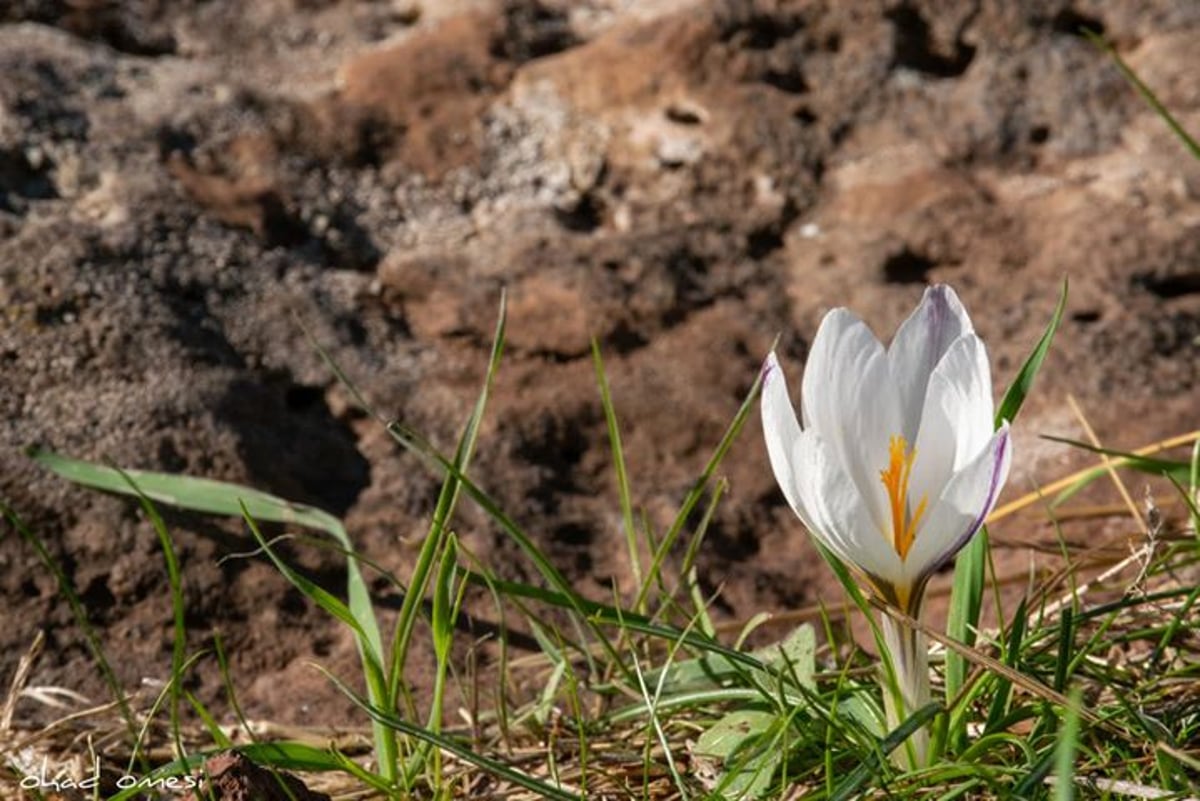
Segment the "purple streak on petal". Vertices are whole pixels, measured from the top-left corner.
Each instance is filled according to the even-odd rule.
[[[928,350],[929,362],[926,375],[930,375],[945,354],[949,344],[942,341],[944,337],[949,316],[949,305],[946,299],[946,287],[942,283],[930,287],[928,291],[931,296],[931,312],[929,320],[929,341],[932,345]]]
[[[770,355],[765,359],[761,369],[761,383],[765,386],[771,373],[773,372],[774,366],[771,361]]]
[[[988,495],[979,513],[974,521],[951,547],[922,574],[921,578],[927,577],[942,567],[962,549],[982,526],[987,515],[992,509],[1000,488],[999,484],[1001,469],[1009,443],[1009,434],[1006,430],[996,448]]]
[[[991,511],[1000,488],[1001,467],[1003,463],[1009,443],[1009,433],[1006,429],[996,449],[988,494],[986,501],[971,528],[972,533],[981,527],[987,514]]]

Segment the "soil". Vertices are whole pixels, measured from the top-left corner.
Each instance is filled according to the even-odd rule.
[[[932,281],[956,287],[992,353],[997,388],[1007,385],[1048,320],[1064,277],[1071,281],[1069,312],[1034,395],[1018,422],[1011,498],[1086,461],[1040,434],[1083,437],[1064,400],[1073,394],[1106,444],[1129,449],[1196,428],[1200,356],[1200,166],[1080,29],[1102,31],[1188,129],[1200,132],[1200,5],[1188,0],[765,1],[627,0],[295,0],[91,3],[21,0],[0,5],[0,493],[45,541],[77,588],[123,683],[162,682],[170,668],[171,608],[158,539],[134,503],[67,486],[22,455],[33,444],[78,457],[241,482],[342,515],[358,548],[403,580],[409,575],[440,481],[355,407],[304,335],[307,328],[378,408],[451,452],[482,381],[502,289],[508,292],[508,344],[471,473],[588,597],[633,593],[614,473],[589,347],[594,336],[608,367],[637,509],[661,532],[722,436],[774,340],[795,387],[821,314],[845,304],[887,337]],[[247,716],[293,724],[366,723],[309,663],[354,680],[357,655],[345,631],[301,598],[264,559],[244,556],[253,542],[237,524],[170,512],[194,650],[220,632]],[[755,414],[719,471],[730,483],[699,556],[699,578],[726,622],[841,597],[772,479]],[[5,685],[39,628],[49,640],[31,682],[107,697],[80,631],[35,552],[7,527],[0,538],[0,680]],[[465,501],[454,526],[466,547],[506,578],[536,581],[535,569],[495,524]],[[1019,543],[1055,541],[1048,526],[1017,516],[995,527],[1006,563],[1019,571],[1030,559]],[[336,593],[344,582],[337,555],[295,544],[284,549],[310,575]],[[191,674],[189,690],[225,714],[220,673],[209,656]],[[1067,538],[1123,544],[1129,524],[1064,528]],[[418,649],[411,678],[419,693],[432,657]],[[373,581],[381,609],[399,605],[391,583]],[[481,637],[496,610],[472,599]]]

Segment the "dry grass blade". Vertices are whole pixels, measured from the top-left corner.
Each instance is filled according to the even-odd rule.
[[[1069,699],[1061,693],[983,653],[977,649],[962,644],[910,616],[873,595],[868,598],[870,604],[883,613],[910,627],[921,631],[933,641],[958,654],[971,663],[989,670],[1007,679],[1014,684],[1035,695],[1065,708],[1070,704]],[[1086,709],[1080,709],[1081,716],[1093,725],[1105,725],[1105,722]]]
[[[3,707],[0,711],[0,735],[6,735],[11,729],[17,703],[28,681],[33,667],[41,653],[45,640],[44,632],[39,630],[26,653],[22,656],[15,672]]]
[[[1037,503],[1042,502],[1044,498],[1071,486],[1092,472],[1096,468],[1088,467],[1075,472],[1026,494],[1015,500],[995,509],[986,521],[989,525]],[[1172,448],[1190,445],[1200,440],[1200,430],[1195,430],[1188,433],[1164,439],[1135,450],[1130,453],[1139,456],[1149,456]],[[1113,464],[1120,465],[1123,461],[1117,458]]]
[[[1107,471],[1133,518],[1137,521],[1143,533],[1148,537],[1151,533],[1149,527],[1133,499],[1116,471],[1113,459],[1105,454],[1100,454],[1100,461]],[[1067,401],[1077,419],[1093,446],[1100,448],[1102,445],[1083,412],[1078,402],[1073,395],[1068,394]]]

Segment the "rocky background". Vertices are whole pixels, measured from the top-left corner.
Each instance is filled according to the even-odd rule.
[[[1081,435],[1064,399],[1074,393],[1106,443],[1128,449],[1196,427],[1200,349],[1200,168],[1080,28],[1102,32],[1192,132],[1200,131],[1200,5],[1189,0],[931,0],[830,2],[773,0],[255,0],[10,0],[0,5],[0,490],[66,565],[128,686],[167,676],[171,633],[165,570],[154,534],[131,503],[72,488],[28,462],[21,449],[35,443],[74,456],[242,482],[342,514],[359,548],[403,578],[408,573],[440,483],[352,406],[301,332],[306,325],[378,407],[450,451],[481,382],[501,290],[509,296],[509,343],[472,472],[585,593],[601,599],[631,587],[611,460],[588,345],[595,336],[607,361],[638,507],[664,526],[731,420],[775,335],[794,384],[821,314],[847,304],[887,337],[931,281],[954,284],[992,351],[997,388],[1006,385],[1047,321],[1063,277],[1071,278],[1071,305],[1058,343],[1019,427],[1011,498],[1081,460],[1038,434]],[[308,661],[354,676],[354,644],[260,558],[221,558],[253,549],[240,527],[172,513],[195,648],[220,629],[249,715],[305,724],[355,719]],[[700,577],[725,621],[839,598],[772,480],[755,416],[722,468],[731,485],[700,556]],[[33,681],[105,696],[78,629],[34,553],[8,528],[0,529],[0,678],[4,685],[39,628],[49,640]],[[465,504],[455,530],[481,558],[510,578],[534,579],[532,567],[485,517]],[[1012,518],[993,532],[1018,570],[1029,558],[1017,545],[1055,536],[1038,518]],[[331,589],[343,582],[336,557],[296,547],[293,555]],[[208,701],[222,696],[212,659],[195,672],[192,689]],[[376,582],[381,607],[398,603],[389,583]],[[1096,544],[1097,525],[1066,533]],[[1128,525],[1106,535],[1121,549]]]

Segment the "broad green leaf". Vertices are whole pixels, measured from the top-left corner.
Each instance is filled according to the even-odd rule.
[[[777,718],[773,713],[761,710],[745,709],[731,712],[720,719],[700,735],[694,748],[695,753],[724,760],[729,758],[750,739],[760,736],[768,731]]]
[[[766,793],[782,760],[782,752],[767,739],[779,720],[772,712],[744,708],[725,715],[700,735],[693,750],[696,755],[722,760],[724,776],[717,789],[724,798],[760,798]]]
[[[767,670],[755,669],[762,674],[775,673],[794,680],[800,686],[815,692],[815,632],[810,624],[802,624],[782,641],[751,652],[751,656],[766,666]],[[662,679],[664,691],[673,694],[708,687],[718,687],[744,673],[746,665],[740,662],[736,663],[722,656],[710,654],[702,657],[678,661],[666,667],[647,672],[647,681],[652,684],[658,683],[664,671],[667,675]]]

